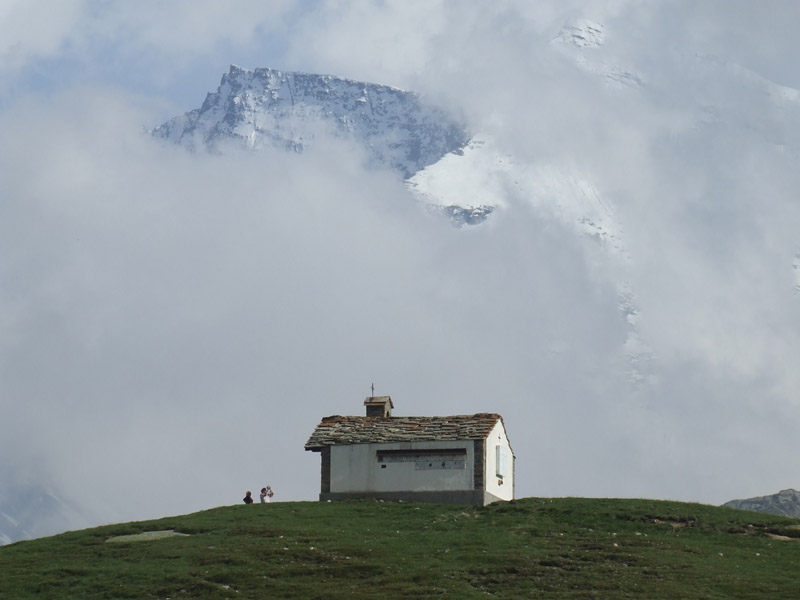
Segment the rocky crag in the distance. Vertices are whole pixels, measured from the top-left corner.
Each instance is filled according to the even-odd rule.
[[[793,489],[786,489],[775,494],[764,496],[745,499],[733,500],[726,503],[722,506],[743,510],[747,510],[764,513],[789,517],[800,518],[800,492]]]

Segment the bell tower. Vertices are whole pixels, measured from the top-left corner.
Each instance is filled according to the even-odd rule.
[[[390,396],[371,396],[364,399],[364,404],[366,407],[366,417],[391,418],[391,411],[393,407],[393,403]]]

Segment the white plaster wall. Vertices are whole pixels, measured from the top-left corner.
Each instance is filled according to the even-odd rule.
[[[514,458],[503,423],[499,420],[486,439],[485,474],[485,487],[488,492],[503,500],[513,500],[514,480]],[[507,474],[502,478],[498,477],[496,471],[496,449],[497,445],[505,446],[507,454]]]
[[[471,490],[474,486],[473,470],[474,460],[474,445],[472,441],[461,441],[457,442],[426,442],[379,444],[363,444],[331,446],[331,472],[330,489],[331,493],[356,492],[434,491]],[[442,469],[416,470],[414,462],[398,462],[378,463],[377,450],[430,450],[466,448],[466,463],[464,469]]]

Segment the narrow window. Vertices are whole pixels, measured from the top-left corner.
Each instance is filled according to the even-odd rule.
[[[496,448],[496,475],[501,478],[507,476],[507,447],[499,445]]]

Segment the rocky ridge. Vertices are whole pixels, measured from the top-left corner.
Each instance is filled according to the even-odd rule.
[[[462,147],[469,139],[462,125],[439,108],[424,103],[417,94],[384,85],[354,81],[334,76],[282,71],[270,68],[245,69],[232,65],[215,92],[208,94],[201,107],[174,118],[153,130],[154,135],[194,149],[201,146],[214,150],[233,140],[248,148],[255,149],[270,146],[301,152],[324,134],[355,141],[367,150],[372,165],[393,168],[406,177],[439,160],[444,154]]]
[[[785,489],[775,494],[745,499],[730,500],[722,506],[738,509],[796,518],[800,518],[800,491],[792,489]]]

